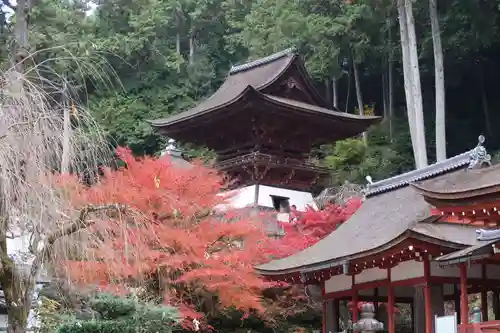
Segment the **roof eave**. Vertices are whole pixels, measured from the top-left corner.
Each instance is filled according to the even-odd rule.
[[[242,92],[229,101],[225,103],[216,106],[199,112],[194,114],[189,112],[191,111],[189,110],[181,113],[169,118],[157,120],[148,120],[152,127],[157,130],[174,125],[178,123],[192,119],[199,116],[215,112],[238,102],[249,95],[251,93],[258,93],[252,86],[248,85]],[[184,117],[183,114],[187,114]]]
[[[414,238],[426,242],[439,245],[453,249],[461,250],[469,245],[447,241],[419,233],[419,232],[412,230],[406,230],[406,231],[383,245],[373,249],[348,256],[334,258],[317,263],[299,266],[278,270],[268,270],[257,267],[255,267],[256,271],[261,274],[267,276],[273,276],[291,274],[300,272],[301,273],[316,271],[336,267],[341,265],[345,262],[361,259],[364,257],[376,255],[381,253],[403,242],[408,239]],[[259,267],[265,266],[264,264]]]
[[[336,119],[351,123],[357,124],[360,128],[357,132],[361,133],[371,126],[380,122],[383,118],[376,116],[361,116],[348,114],[344,114],[328,109],[324,109],[332,113],[323,112],[319,112],[315,110],[309,109],[299,106],[291,105],[268,97],[251,86],[247,86],[240,94],[228,102],[192,115],[187,111],[187,115],[183,118],[182,113],[178,115],[172,120],[165,119],[160,121],[157,120],[149,121],[151,125],[155,130],[160,131],[184,121],[187,121],[194,118],[216,112],[235,104],[246,98],[250,98],[250,94],[254,94],[254,98],[259,99],[264,102],[273,105],[284,108],[292,108],[302,112],[306,112],[318,116]]]

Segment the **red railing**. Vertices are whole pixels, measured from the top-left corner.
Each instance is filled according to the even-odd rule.
[[[491,321],[479,323],[469,324],[459,325],[459,333],[491,333],[500,332],[500,321],[496,320],[498,321]]]

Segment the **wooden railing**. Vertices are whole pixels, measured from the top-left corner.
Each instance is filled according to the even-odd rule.
[[[500,332],[500,321],[496,320],[498,321],[490,321],[479,323],[469,324],[459,325],[459,333],[491,333]]]

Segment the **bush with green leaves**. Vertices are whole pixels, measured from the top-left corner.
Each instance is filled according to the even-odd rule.
[[[74,320],[63,324],[57,329],[57,333],[142,333],[140,332],[170,333],[179,321],[180,317],[178,311],[172,307],[140,302],[133,298],[126,298],[105,294],[101,294],[91,300],[90,305],[94,315],[93,319],[87,320]]]

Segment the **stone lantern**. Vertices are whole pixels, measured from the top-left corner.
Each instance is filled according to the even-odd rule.
[[[373,303],[365,303],[362,307],[360,316],[361,318],[359,321],[353,324],[353,330],[357,332],[364,333],[371,333],[384,330],[384,325],[380,322],[375,319],[375,311]]]

